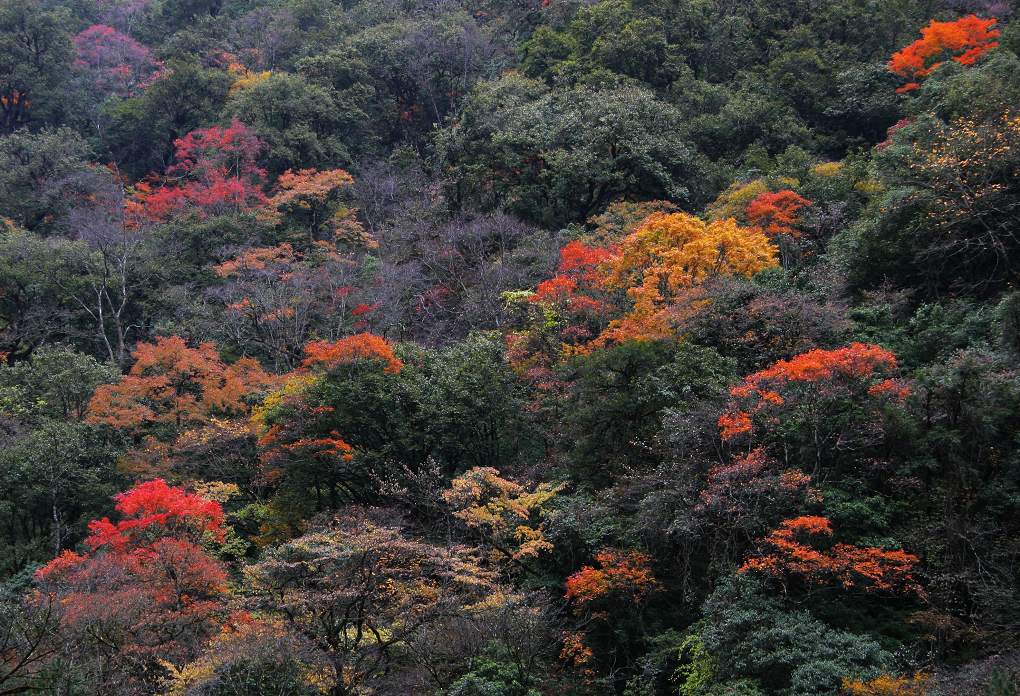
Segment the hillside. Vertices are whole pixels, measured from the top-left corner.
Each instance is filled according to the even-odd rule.
[[[932,0],[0,0],[0,693],[66,696],[1014,696],[1020,693],[1020,11],[1014,1]]]

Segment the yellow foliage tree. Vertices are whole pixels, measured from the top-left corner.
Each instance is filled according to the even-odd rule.
[[[593,347],[626,340],[653,340],[672,336],[668,313],[683,292],[715,276],[726,275],[752,276],[760,271],[777,265],[777,249],[759,228],[740,226],[733,218],[708,222],[685,213],[653,213],[620,244],[618,254],[606,264],[606,286],[612,289],[625,290],[633,304],[632,311],[611,323],[607,329],[594,343]]]
[[[481,534],[492,547],[502,554],[516,561],[535,556],[553,547],[545,537],[543,516],[547,505],[561,490],[563,486],[543,483],[530,490],[525,486],[501,477],[499,471],[491,467],[475,467],[453,480],[450,488],[443,492],[443,498],[452,509],[454,516]]]

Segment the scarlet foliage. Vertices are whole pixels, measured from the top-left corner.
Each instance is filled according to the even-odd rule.
[[[998,21],[993,18],[983,19],[972,14],[950,22],[933,21],[921,31],[922,37],[893,55],[887,67],[893,72],[909,81],[897,90],[902,93],[912,91],[920,86],[919,81],[928,76],[949,58],[962,65],[971,65],[986,53],[999,45],[997,40],[1001,33],[995,26]]]
[[[599,313],[606,310],[605,304],[594,297],[600,290],[602,266],[613,257],[614,251],[607,247],[595,247],[589,246],[580,241],[575,240],[570,242],[561,249],[556,275],[538,285],[531,301],[537,303],[548,303],[580,319],[582,315]]]
[[[787,360],[780,361],[769,367],[745,378],[742,383],[731,389],[731,395],[738,400],[719,418],[718,422],[723,440],[733,439],[742,434],[751,432],[755,415],[775,407],[783,407],[789,397],[784,395],[791,386],[839,382],[863,385],[861,391],[874,397],[889,396],[901,399],[908,394],[906,387],[891,379],[875,379],[883,373],[895,371],[897,364],[895,355],[879,346],[868,344],[854,343],[847,347],[831,350],[814,349]],[[826,397],[827,391],[816,385],[812,390],[818,396]]]
[[[395,356],[391,344],[382,337],[369,333],[360,333],[334,342],[314,341],[305,346],[306,358],[301,365],[306,368],[315,367],[333,368],[334,366],[359,360],[376,360],[385,363],[385,371],[391,373],[399,373],[404,364]]]
[[[740,572],[759,571],[775,577],[798,576],[813,584],[839,583],[846,589],[859,587],[868,592],[921,592],[911,572],[919,559],[914,555],[901,551],[887,551],[874,547],[863,547],[842,543],[836,544],[830,548],[815,548],[814,541],[832,536],[831,522],[826,518],[818,516],[803,516],[785,521],[763,540],[764,552],[760,555],[747,560]]]
[[[129,372],[118,384],[104,385],[97,389],[89,405],[87,416],[89,422],[127,428],[161,422],[173,423],[179,426],[189,422],[201,422],[215,413],[243,413],[248,409],[242,399],[248,394],[274,385],[278,380],[266,372],[252,359],[244,358],[229,366],[221,361],[212,343],[204,343],[190,349],[181,337],[159,337],[154,344],[140,344],[132,354],[135,362]]]
[[[110,661],[107,666],[123,671],[120,678],[128,682],[142,682],[158,675],[157,660],[182,663],[193,657],[218,626],[223,615],[227,576],[224,568],[197,544],[205,534],[223,540],[223,511],[218,504],[156,480],[141,484],[115,497],[122,519],[115,523],[105,519],[91,522],[88,554],[65,552],[35,573],[40,601],[57,600],[62,608],[61,629],[65,637],[78,640],[85,650],[90,646]]]
[[[793,238],[801,237],[801,233],[797,226],[799,222],[799,214],[802,209],[811,205],[810,201],[791,190],[784,190],[777,192],[763,192],[753,199],[748,205],[745,211],[745,216],[750,224],[761,228],[771,237],[783,235]]]
[[[162,221],[185,209],[193,210],[202,215],[232,211],[237,212],[263,205],[267,201],[262,189],[265,183],[266,172],[257,165],[257,156],[264,146],[252,130],[235,119],[227,128],[217,126],[193,131],[175,141],[175,164],[167,169],[168,179],[156,183],[142,182],[137,185],[126,206],[128,221],[133,224]]]
[[[607,247],[597,247],[589,246],[575,239],[563,247],[560,252],[560,262],[557,269],[559,273],[568,273],[578,271],[583,271],[586,277],[590,277],[594,270],[600,265],[613,257],[613,251]]]
[[[651,560],[648,555],[638,551],[607,549],[596,554],[596,560],[600,567],[585,566],[567,578],[565,596],[583,605],[607,598],[611,596],[622,597],[633,603],[641,602],[649,594],[657,589],[658,583],[653,574],[650,566]]]
[[[168,485],[161,479],[153,479],[115,496],[116,508],[123,518],[115,524],[107,518],[92,521],[89,525],[90,534],[85,543],[92,549],[108,546],[116,550],[139,544],[154,537],[169,536],[198,543],[207,532],[222,542],[224,535],[224,515],[219,503]]]

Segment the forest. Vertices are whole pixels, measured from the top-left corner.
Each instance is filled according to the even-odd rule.
[[[1000,0],[0,0],[0,696],[1020,696],[1020,3]]]

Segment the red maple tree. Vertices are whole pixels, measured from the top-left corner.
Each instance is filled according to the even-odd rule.
[[[215,126],[193,131],[175,141],[175,163],[168,168],[164,178],[154,178],[138,183],[126,204],[127,222],[137,225],[149,222],[160,222],[183,210],[191,210],[203,215],[250,210],[266,204],[264,190],[266,171],[258,166],[257,159],[264,145],[249,127],[235,119],[228,127]]]
[[[205,539],[223,541],[223,512],[219,504],[157,480],[142,483],[115,497],[119,520],[112,523],[108,518],[91,522],[86,554],[66,551],[35,573],[39,601],[57,602],[61,608],[61,631],[87,659],[101,660],[116,680],[125,684],[153,683],[162,672],[161,663],[182,665],[194,657],[225,619],[226,569],[199,544]]]

